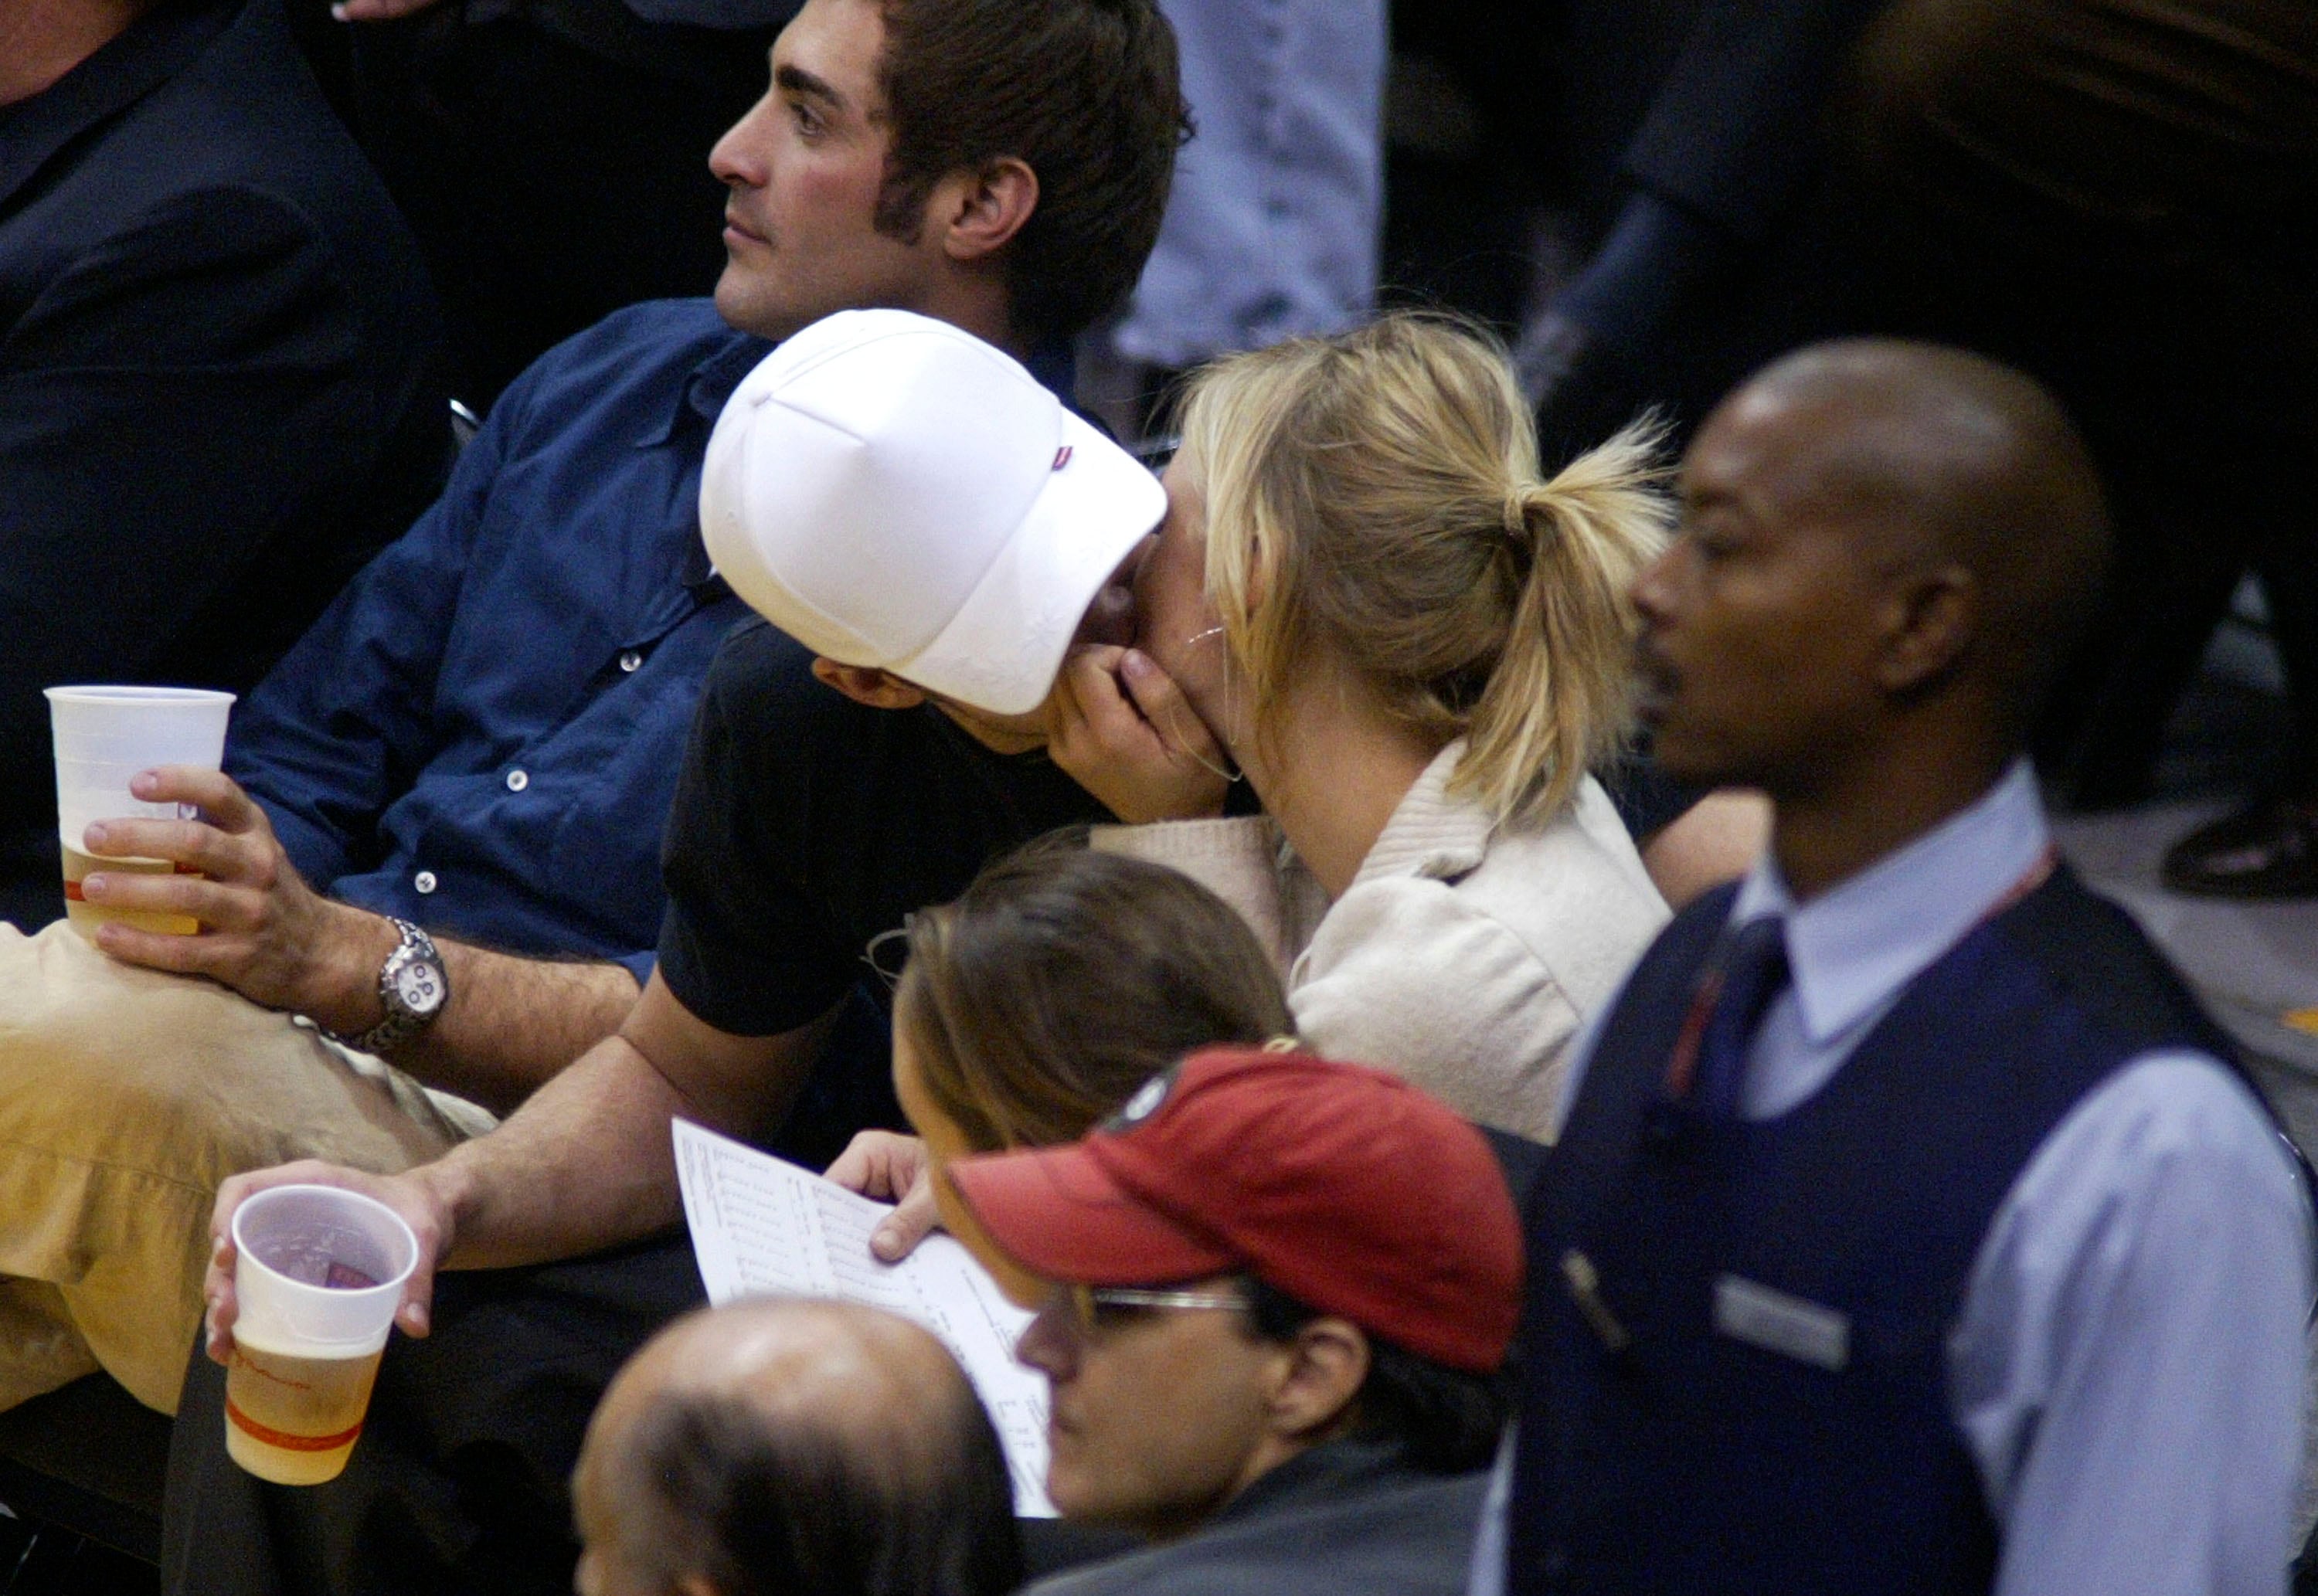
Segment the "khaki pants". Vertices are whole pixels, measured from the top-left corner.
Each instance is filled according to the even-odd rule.
[[[146,1405],[172,1413],[202,1311],[201,1289],[215,1189],[228,1175],[310,1157],[385,1173],[429,1161],[492,1123],[481,1108],[427,1090],[382,1063],[328,1043],[312,1029],[205,981],[139,970],[105,958],[59,921],[31,937],[0,923],[0,1410],[103,1367]]]

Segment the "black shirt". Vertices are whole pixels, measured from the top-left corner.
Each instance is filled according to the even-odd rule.
[[[862,980],[867,945],[914,910],[957,898],[986,862],[1047,830],[1112,820],[1106,808],[1040,753],[1010,758],[991,752],[931,704],[898,712],[861,705],[813,678],[811,651],[760,621],[737,627],[712,664],[670,814],[662,861],[669,901],[659,949],[660,973],[672,992],[699,1019],[735,1036],[768,1036],[796,1028],[831,1010]]]
[[[732,632],[711,665],[669,818],[661,861],[667,900],[657,958],[662,982],[692,1015],[728,1035],[766,1037],[798,1028],[844,1005],[839,1022],[773,1150],[804,1164],[826,1162],[859,1128],[902,1123],[889,1089],[888,986],[868,962],[870,946],[915,910],[956,899],[989,861],[1049,830],[1112,820],[1110,811],[1041,753],[1008,757],[992,752],[930,704],[901,712],[862,705],[814,679],[812,651],[760,620],[749,619]],[[1231,788],[1226,811],[1253,812],[1253,794],[1244,783]]]

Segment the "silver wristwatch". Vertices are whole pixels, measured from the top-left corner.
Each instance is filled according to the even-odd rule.
[[[438,1018],[451,995],[448,976],[438,951],[424,929],[406,920],[391,917],[401,938],[382,964],[378,978],[378,991],[385,1018],[359,1036],[342,1039],[345,1045],[356,1050],[382,1055],[407,1042]]]

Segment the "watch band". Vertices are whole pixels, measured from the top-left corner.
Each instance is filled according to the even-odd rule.
[[[437,1018],[449,1001],[449,979],[436,945],[420,927],[397,917],[388,917],[399,929],[400,938],[382,965],[376,984],[385,1016],[379,1024],[355,1036],[337,1038],[354,1050],[382,1055],[419,1034]],[[431,965],[444,990],[444,999],[429,1010],[422,1012],[411,1009],[402,998],[395,980],[406,967],[420,961]]]

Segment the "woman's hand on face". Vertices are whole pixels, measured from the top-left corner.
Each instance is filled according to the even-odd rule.
[[[876,1199],[896,1202],[897,1206],[875,1229],[869,1242],[873,1254],[889,1264],[905,1258],[925,1236],[939,1226],[940,1219],[930,1181],[931,1163],[922,1139],[873,1129],[858,1133],[824,1174],[831,1181]]]
[[[1129,824],[1220,815],[1229,783],[1225,752],[1173,681],[1149,655],[1130,648],[1097,647],[1080,650],[1066,659],[1057,682],[1049,754],[1056,765]]]

